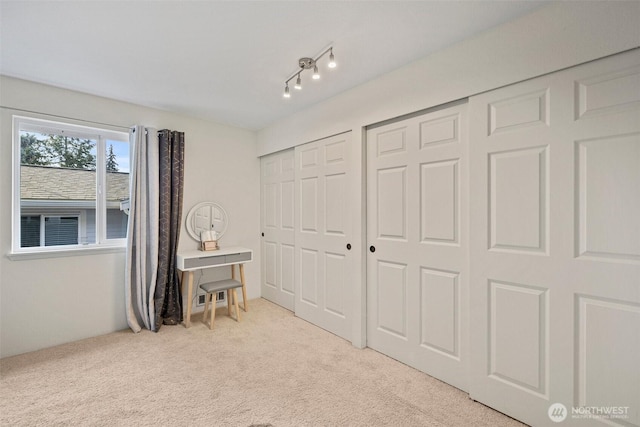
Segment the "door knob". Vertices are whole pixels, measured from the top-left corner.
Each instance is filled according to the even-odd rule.
[[[369,251],[370,249],[370,252],[374,253],[376,249],[375,246],[371,245],[373,246],[370,246]]]
[[[351,245],[349,242],[346,246],[347,250],[351,250]]]

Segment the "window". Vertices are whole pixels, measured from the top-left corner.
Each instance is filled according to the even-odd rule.
[[[33,216],[22,215],[21,218],[21,247],[57,246],[64,245],[77,245],[79,233],[79,216],[49,216],[45,215]]]
[[[130,146],[128,133],[15,116],[14,121],[14,160],[13,253],[43,252],[125,245],[128,219]]]

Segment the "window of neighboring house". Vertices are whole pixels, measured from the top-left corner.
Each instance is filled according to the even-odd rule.
[[[14,121],[14,214],[13,252],[43,252],[125,245],[128,219],[129,183],[130,146],[128,133],[15,116]]]
[[[77,245],[78,243],[80,221],[79,220],[79,215],[73,216],[53,216],[47,215],[31,216],[23,215],[21,218],[21,247],[57,246],[64,245]]]

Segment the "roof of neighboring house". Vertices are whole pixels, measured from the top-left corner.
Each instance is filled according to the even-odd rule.
[[[25,165],[21,165],[20,185],[21,189],[21,199],[62,200],[96,200],[96,171],[55,167]],[[109,172],[106,177],[107,195],[107,201],[121,201],[129,198],[129,173],[115,172]]]

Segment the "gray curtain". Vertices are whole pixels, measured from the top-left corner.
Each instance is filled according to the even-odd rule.
[[[127,323],[134,332],[140,332],[142,325],[149,330],[156,330],[155,290],[156,288],[158,261],[159,193],[159,164],[158,133],[156,129],[137,126],[130,131],[130,142],[132,146],[132,161],[130,187],[130,202],[128,222],[125,285]]]
[[[138,333],[143,327],[157,332],[163,324],[179,324],[182,320],[182,299],[176,266],[176,256],[181,226],[184,177],[184,133],[136,126],[130,133],[130,139],[133,149],[131,175],[130,204],[128,225],[125,285],[127,322],[133,331]]]
[[[182,298],[176,264],[176,256],[181,227],[184,178],[184,133],[165,129],[158,132],[159,144],[159,170],[160,174],[159,187],[159,231],[158,254],[158,267],[155,292],[155,331],[159,329],[162,324],[176,325],[182,322]]]

